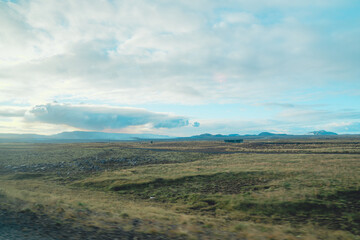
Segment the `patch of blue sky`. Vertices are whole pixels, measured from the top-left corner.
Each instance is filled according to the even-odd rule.
[[[349,29],[358,28],[360,20],[360,14],[359,16],[360,6],[360,1],[352,1],[351,4],[346,4],[344,0],[345,4],[334,7],[328,8],[315,8],[303,13],[298,15],[300,19],[302,24],[311,26],[312,27],[317,27],[318,30],[324,32],[332,30],[340,31],[344,31],[345,29]]]
[[[329,104],[334,104],[352,106],[358,108],[360,104],[360,96],[358,93],[358,89],[360,89],[360,83],[352,82],[332,82],[321,88],[317,88],[309,89],[308,92],[313,92],[315,97],[317,94],[318,98],[313,100],[313,102],[321,103],[321,102]]]
[[[345,133],[352,134],[356,133],[359,134],[360,132],[360,122],[355,122],[357,123],[351,123],[348,125],[337,127],[334,128],[336,131],[337,129],[339,133],[347,134]]]
[[[282,22],[284,18],[284,14],[278,10],[276,9],[269,9],[269,10],[261,12],[254,14],[254,16],[260,21],[262,25],[267,26],[277,24]]]
[[[319,99],[316,101],[311,102],[314,104],[326,105],[327,110],[328,109],[334,110],[345,109],[359,109],[360,103],[360,96],[353,96],[344,94],[342,95],[338,95],[332,94],[334,95],[329,95],[327,98]]]
[[[214,24],[222,22],[224,17],[228,14],[238,14],[242,13],[249,14],[255,17],[257,21],[258,21],[263,25],[265,26],[272,25],[280,23],[283,19],[284,18],[284,14],[279,10],[275,8],[268,9],[260,11],[254,12],[248,10],[241,7],[235,7],[231,6],[233,7],[218,8],[214,10],[214,14],[213,19],[211,19],[210,23],[213,27]]]
[[[20,1],[18,0],[0,0],[0,2],[6,2],[17,3]]]

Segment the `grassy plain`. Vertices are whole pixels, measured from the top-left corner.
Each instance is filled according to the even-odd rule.
[[[95,143],[57,144],[0,143],[0,208],[18,212],[28,212],[47,217],[58,224],[84,229],[94,229],[105,234],[119,228],[126,232],[136,232],[173,239],[360,239],[360,139],[339,139],[254,140],[242,143],[224,143],[219,141],[179,142],[159,142]]]

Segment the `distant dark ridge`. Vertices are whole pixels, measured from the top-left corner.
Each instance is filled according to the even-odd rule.
[[[315,131],[308,133],[310,134],[317,135],[315,136],[324,135],[338,135],[338,134],[334,132],[330,132],[323,130],[319,130],[321,131]]]
[[[243,140],[267,139],[321,139],[354,138],[359,139],[360,134],[338,134],[322,130],[312,132],[305,135],[278,134],[269,132],[265,132],[255,135],[248,134],[244,135],[236,134],[230,134],[226,135],[222,134],[214,134],[206,133],[189,137],[172,137],[163,135],[147,134],[135,134],[115,133],[93,132],[84,132],[80,131],[70,132],[65,132],[53,135],[23,134],[0,133],[0,143],[13,142],[38,143],[66,143],[89,142],[105,142],[128,141],[206,141],[222,141],[230,139],[245,139]]]
[[[215,138],[213,137],[217,138],[232,137],[238,137],[241,135],[237,134],[231,134],[227,135],[217,134],[213,135],[213,134],[206,133],[204,134],[196,135],[189,137],[192,138]]]

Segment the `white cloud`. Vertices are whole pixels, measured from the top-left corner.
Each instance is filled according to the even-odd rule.
[[[233,12],[229,13],[223,14],[221,21],[216,23],[214,26],[214,28],[222,28],[232,24],[240,24],[249,25],[258,24],[259,22],[252,14],[245,12]]]
[[[17,107],[11,106],[13,107],[8,107],[0,106],[0,117],[23,117],[27,109],[28,108],[21,107]]]
[[[29,122],[42,122],[52,124],[62,124],[82,129],[89,130],[121,129],[130,126],[136,126],[147,125],[153,128],[174,128],[186,126],[189,124],[187,118],[161,113],[156,113],[141,109],[122,107],[92,106],[88,105],[77,105],[65,104],[51,103],[44,105],[38,105],[26,112],[25,119]]]
[[[357,93],[360,71],[360,50],[356,41],[360,36],[360,28],[351,22],[360,18],[349,15],[347,20],[340,21],[338,16],[332,17],[334,9],[341,12],[344,6],[348,7],[356,3],[337,0],[326,1],[242,0],[216,1],[202,0],[194,1],[182,0],[170,3],[160,0],[150,1],[140,0],[124,1],[93,0],[65,1],[47,0],[0,1],[0,103],[19,103],[31,106],[54,101],[75,103],[81,102],[111,105],[172,104],[183,104],[240,103],[253,105],[269,101],[268,108],[277,106],[289,109],[276,116],[298,127],[301,119],[305,122],[317,121],[322,122],[326,118],[357,118],[348,112],[331,113],[325,108],[321,111],[298,107],[308,103],[295,102],[301,98],[306,100],[318,97],[313,92],[306,96],[300,96],[302,89],[321,88],[322,99],[329,95],[330,87],[346,84]],[[171,127],[170,123],[156,125],[155,120],[139,125],[125,126],[126,131],[146,131],[155,126]],[[0,116],[21,116],[21,111],[0,110]],[[202,122],[196,131],[215,129],[222,130],[216,124],[212,127]],[[259,125],[252,127],[245,118],[242,126],[250,130],[267,123],[259,118]],[[48,116],[38,116],[38,120],[55,121]],[[87,126],[75,125],[79,127],[95,127],[89,122]],[[276,102],[291,102],[291,104],[276,104]],[[33,127],[32,123],[27,122],[29,129]],[[190,124],[186,129],[194,130]],[[101,127],[109,127],[104,123]]]
[[[307,4],[284,1],[254,1],[229,1],[222,3],[214,3],[210,1],[200,1],[196,3],[185,1],[169,4],[162,1],[149,2],[140,0],[132,1],[76,1],[34,0],[15,3],[2,2],[0,8],[2,12],[0,26],[3,30],[0,37],[1,62],[0,67],[0,80],[7,83],[1,88],[0,101],[20,101],[35,104],[54,100],[60,96],[75,96],[86,101],[104,99],[110,103],[127,104],[150,102],[164,102],[193,104],[232,99],[238,101],[255,97],[248,93],[259,87],[255,94],[271,87],[273,95],[278,95],[289,89],[317,84],[326,81],[327,76],[340,78],[346,74],[348,81],[353,81],[354,71],[344,71],[360,63],[358,58],[346,61],[356,50],[352,44],[347,44],[348,39],[355,39],[360,35],[355,31],[349,31],[346,40],[331,32],[318,32],[316,28],[301,23],[297,16],[290,17],[284,9],[307,8]],[[258,14],[270,7],[275,7],[280,13],[275,23],[267,24]],[[306,2],[321,9],[338,3],[338,1],[324,4]],[[214,83],[214,76],[224,76],[224,81]],[[239,6],[235,11],[220,10],[230,6]],[[339,47],[347,51],[327,51]],[[213,28],[213,24],[224,25],[220,28]],[[262,93],[261,98],[273,97]]]

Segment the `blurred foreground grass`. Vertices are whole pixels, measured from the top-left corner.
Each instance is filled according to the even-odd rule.
[[[225,144],[221,142],[168,142],[151,144],[147,143],[94,143],[62,144],[0,144],[0,188],[1,208],[9,208],[15,211],[27,210],[40,214],[47,214],[61,224],[68,221],[77,226],[96,226],[103,229],[110,229],[120,225],[126,230],[134,230],[134,220],[138,222],[135,231],[164,234],[172,238],[178,237],[189,239],[360,239],[360,154],[353,154],[360,150],[360,144],[355,141],[340,142],[340,140],[302,141],[296,143],[276,142],[250,142],[239,144]],[[47,165],[46,171],[30,166],[46,163],[56,164],[60,162],[70,163],[66,168],[58,169],[58,165]],[[86,164],[101,166],[95,171],[88,167],[79,173],[70,170]],[[233,153],[236,152],[265,152],[266,150],[274,153]],[[24,168],[12,168],[12,166],[28,166]],[[63,170],[67,174],[58,174]]]

